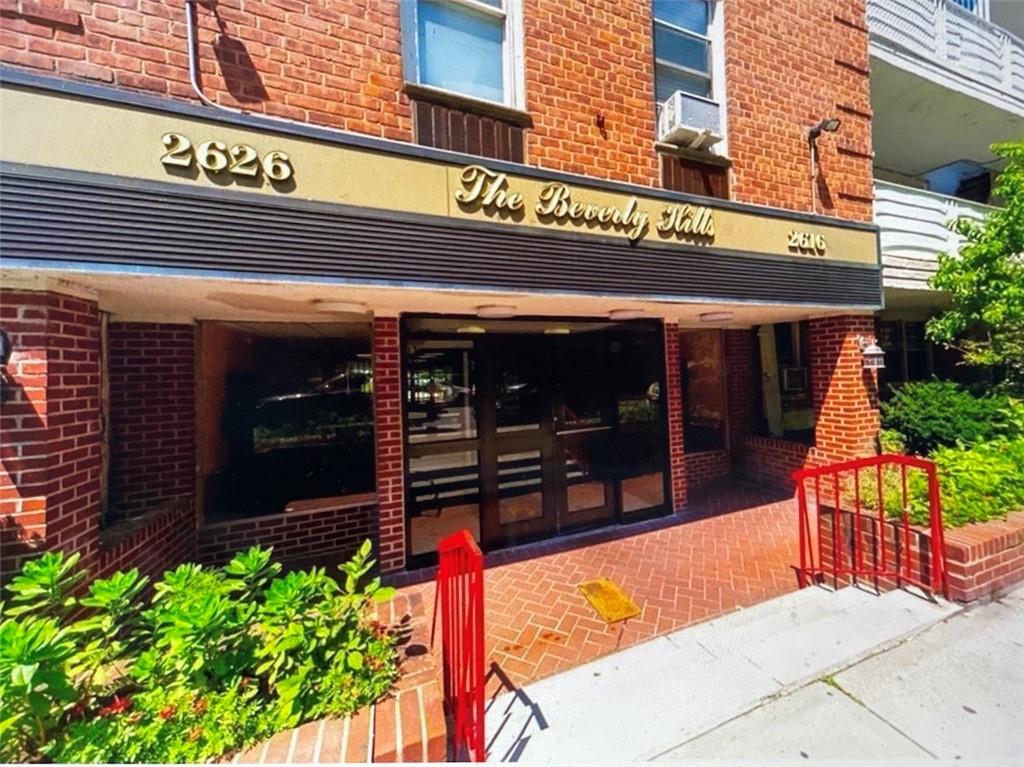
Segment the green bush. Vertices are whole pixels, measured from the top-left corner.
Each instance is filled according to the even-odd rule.
[[[369,603],[389,599],[392,593],[375,578],[360,586],[374,565],[368,540],[334,580],[321,568],[281,575],[269,549],[254,548],[239,554],[222,569],[185,564],[168,573],[147,592],[148,580],[134,569],[92,582],[82,598],[73,595],[87,574],[78,567],[78,556],[48,553],[28,563],[9,586],[11,606],[0,605],[0,760],[46,759],[59,762],[195,762],[218,758],[276,732],[316,718],[349,714],[384,695],[398,676],[393,637],[371,620]]]
[[[900,433],[908,452],[919,455],[929,455],[938,448],[955,446],[959,444],[970,446],[982,442],[1024,436],[1024,404],[1002,395],[975,396],[955,383],[940,381],[906,383],[896,389],[892,398],[881,406],[883,428]]]

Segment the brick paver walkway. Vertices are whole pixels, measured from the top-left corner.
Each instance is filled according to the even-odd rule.
[[[490,685],[521,685],[693,623],[794,590],[797,586],[793,567],[798,557],[795,501],[751,485],[731,482],[694,489],[688,517],[657,520],[622,529],[607,530],[489,555],[485,575],[487,650],[494,674]],[[619,584],[641,609],[640,617],[610,627],[601,621],[576,588],[581,581],[604,576]],[[433,582],[406,587],[421,594],[428,615],[433,606]]]

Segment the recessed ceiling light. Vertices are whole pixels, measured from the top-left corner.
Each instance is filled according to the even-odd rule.
[[[638,309],[621,308],[609,311],[608,316],[610,320],[629,320],[641,318],[645,316],[644,310]]]
[[[506,319],[516,316],[516,307],[511,305],[483,305],[476,307],[476,317],[487,319]]]
[[[482,334],[486,332],[485,328],[480,326],[472,325],[468,325],[464,326],[457,327],[457,333],[466,334]]]
[[[700,321],[709,323],[720,322],[728,322],[733,320],[735,316],[733,312],[725,311],[721,311],[717,312],[708,312],[700,314],[699,317]]]
[[[544,329],[544,334],[549,335],[567,335],[571,333],[571,329],[567,327],[550,327]]]
[[[356,302],[328,300],[317,300],[313,302],[314,309],[319,312],[367,314],[369,311],[364,303]]]

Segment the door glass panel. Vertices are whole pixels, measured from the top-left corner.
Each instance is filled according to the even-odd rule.
[[[685,406],[684,425],[684,443],[688,451],[696,452],[706,450],[721,449],[724,445],[725,419],[725,387],[722,336],[719,330],[686,332],[680,335],[680,347],[683,369],[683,401]]]
[[[606,363],[602,348],[593,343],[581,344],[577,343],[556,350],[556,385],[561,402],[560,412],[555,426],[558,432],[604,425],[609,421],[610,404],[606,376]]]
[[[503,454],[498,457],[499,524],[508,524],[536,518],[543,516],[542,473],[541,451],[537,450]]]
[[[411,352],[407,357],[407,412],[410,443],[435,442],[449,439],[474,438],[477,434],[475,399],[475,360],[472,342],[438,340],[434,341],[413,341]]]
[[[542,404],[546,398],[543,384],[545,371],[541,370],[544,360],[538,352],[538,344],[529,349],[514,345],[504,347],[495,352],[495,404],[497,433],[540,430],[542,421]]]
[[[662,472],[654,472],[622,480],[622,507],[624,513],[634,512],[662,505],[664,501],[664,476]]]
[[[610,458],[609,453],[611,432],[600,431],[574,435],[564,439],[565,471],[567,494],[566,510],[570,513],[607,507],[610,503],[607,494],[607,480],[611,477],[612,468],[609,463]]]
[[[434,551],[441,539],[461,529],[468,529],[476,540],[480,541],[479,506],[479,481],[478,456],[476,451],[458,451],[409,458],[410,500],[410,530],[412,555]]]

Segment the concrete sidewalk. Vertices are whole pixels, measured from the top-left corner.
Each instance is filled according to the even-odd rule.
[[[806,759],[799,748],[792,750],[782,731],[795,721],[832,747],[832,756],[864,757],[862,737],[874,738],[881,754],[906,757],[927,756],[929,749],[880,722],[872,730],[858,729],[846,738],[839,732],[827,733],[849,716],[868,716],[854,700],[828,684],[806,685],[893,646],[958,612],[954,605],[933,603],[901,591],[880,596],[850,588],[835,593],[820,589],[807,589],[656,639],[489,700],[487,723],[490,760],[532,763],[620,763],[654,759],[783,758]],[[757,718],[743,731],[744,715]],[[763,728],[784,726],[771,734]]]

